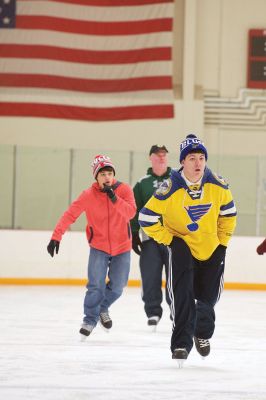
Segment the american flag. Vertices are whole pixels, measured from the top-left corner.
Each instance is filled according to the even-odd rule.
[[[174,100],[172,82],[172,32],[174,5],[172,0],[16,0],[0,0],[0,116],[23,116],[57,118],[99,121],[137,119],[173,118],[173,106]]]

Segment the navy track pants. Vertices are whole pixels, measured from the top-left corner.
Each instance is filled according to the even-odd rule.
[[[209,259],[205,261],[196,260],[192,255],[190,249],[182,239],[175,237],[168,248],[169,254],[169,271],[167,284],[169,294],[171,301],[171,313],[173,320],[173,328],[171,340],[171,352],[176,348],[185,348],[189,353],[193,345],[193,336],[200,338],[207,339],[211,338],[214,332],[215,326],[215,316],[214,307],[218,300],[223,289],[223,281],[225,254],[225,246],[218,246]]]

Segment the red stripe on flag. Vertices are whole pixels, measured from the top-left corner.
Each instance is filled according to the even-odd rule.
[[[0,57],[5,58],[39,59],[57,60],[88,64],[125,64],[138,62],[155,61],[171,60],[171,48],[169,47],[147,48],[143,49],[119,51],[102,51],[80,50],[60,47],[39,45],[25,45],[3,44],[0,47]]]
[[[24,16],[18,15],[16,18],[16,28],[22,29],[43,30],[48,30],[80,34],[104,36],[117,35],[132,35],[168,31],[172,31],[172,18],[163,18],[140,21],[129,21],[123,22],[119,21],[115,22],[107,22],[83,21],[77,20],[43,16]]]
[[[57,76],[24,74],[0,74],[0,86],[7,87],[18,87],[45,88],[65,90],[85,92],[102,93],[135,91],[148,90],[163,90],[172,88],[172,79],[168,76],[160,76],[133,78],[117,80],[116,79],[108,80],[96,80],[72,78]]]
[[[156,4],[173,3],[174,0],[49,0],[49,1],[61,3],[73,4],[77,4],[87,6],[109,7],[124,6],[143,6],[152,4]],[[28,1],[26,0],[19,0],[22,1]]]
[[[104,108],[91,108],[45,104],[23,103],[0,103],[0,116],[14,116],[37,117],[57,118],[64,119],[74,119],[92,121],[109,121],[135,119],[152,119],[173,118],[173,105],[155,105],[120,107]]]

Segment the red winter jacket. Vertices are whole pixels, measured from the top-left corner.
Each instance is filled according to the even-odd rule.
[[[83,191],[80,195],[70,206],[60,219],[56,226],[52,236],[53,240],[61,241],[62,236],[71,224],[75,222],[82,212],[86,212],[87,221],[86,234],[90,246],[114,256],[130,250],[132,247],[131,239],[130,220],[135,216],[136,208],[133,192],[130,186],[124,183],[120,183],[115,189],[117,200],[114,204],[106,194],[102,192],[97,182],[89,188]],[[115,179],[114,184],[119,184]]]

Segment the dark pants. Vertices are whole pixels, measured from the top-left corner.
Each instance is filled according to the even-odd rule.
[[[171,348],[172,352],[176,348],[185,348],[189,353],[193,345],[193,336],[205,339],[211,338],[214,332],[215,326],[215,316],[214,307],[220,297],[221,292],[223,288],[223,282],[225,251],[225,247],[219,245],[209,259],[205,261],[196,260],[192,255],[188,246],[181,238],[174,238],[169,251],[169,262],[168,287],[169,293],[171,300],[171,311],[173,319],[173,328],[171,342]]]
[[[168,250],[166,246],[159,244],[152,239],[142,242],[142,248],[140,258],[140,268],[142,283],[142,299],[144,303],[144,309],[148,318],[152,316],[158,316],[161,318],[163,311],[161,305],[163,299],[162,286],[162,278],[163,266],[165,266],[165,273],[167,279],[168,271]],[[166,290],[166,300],[169,305],[170,301],[167,289]]]

